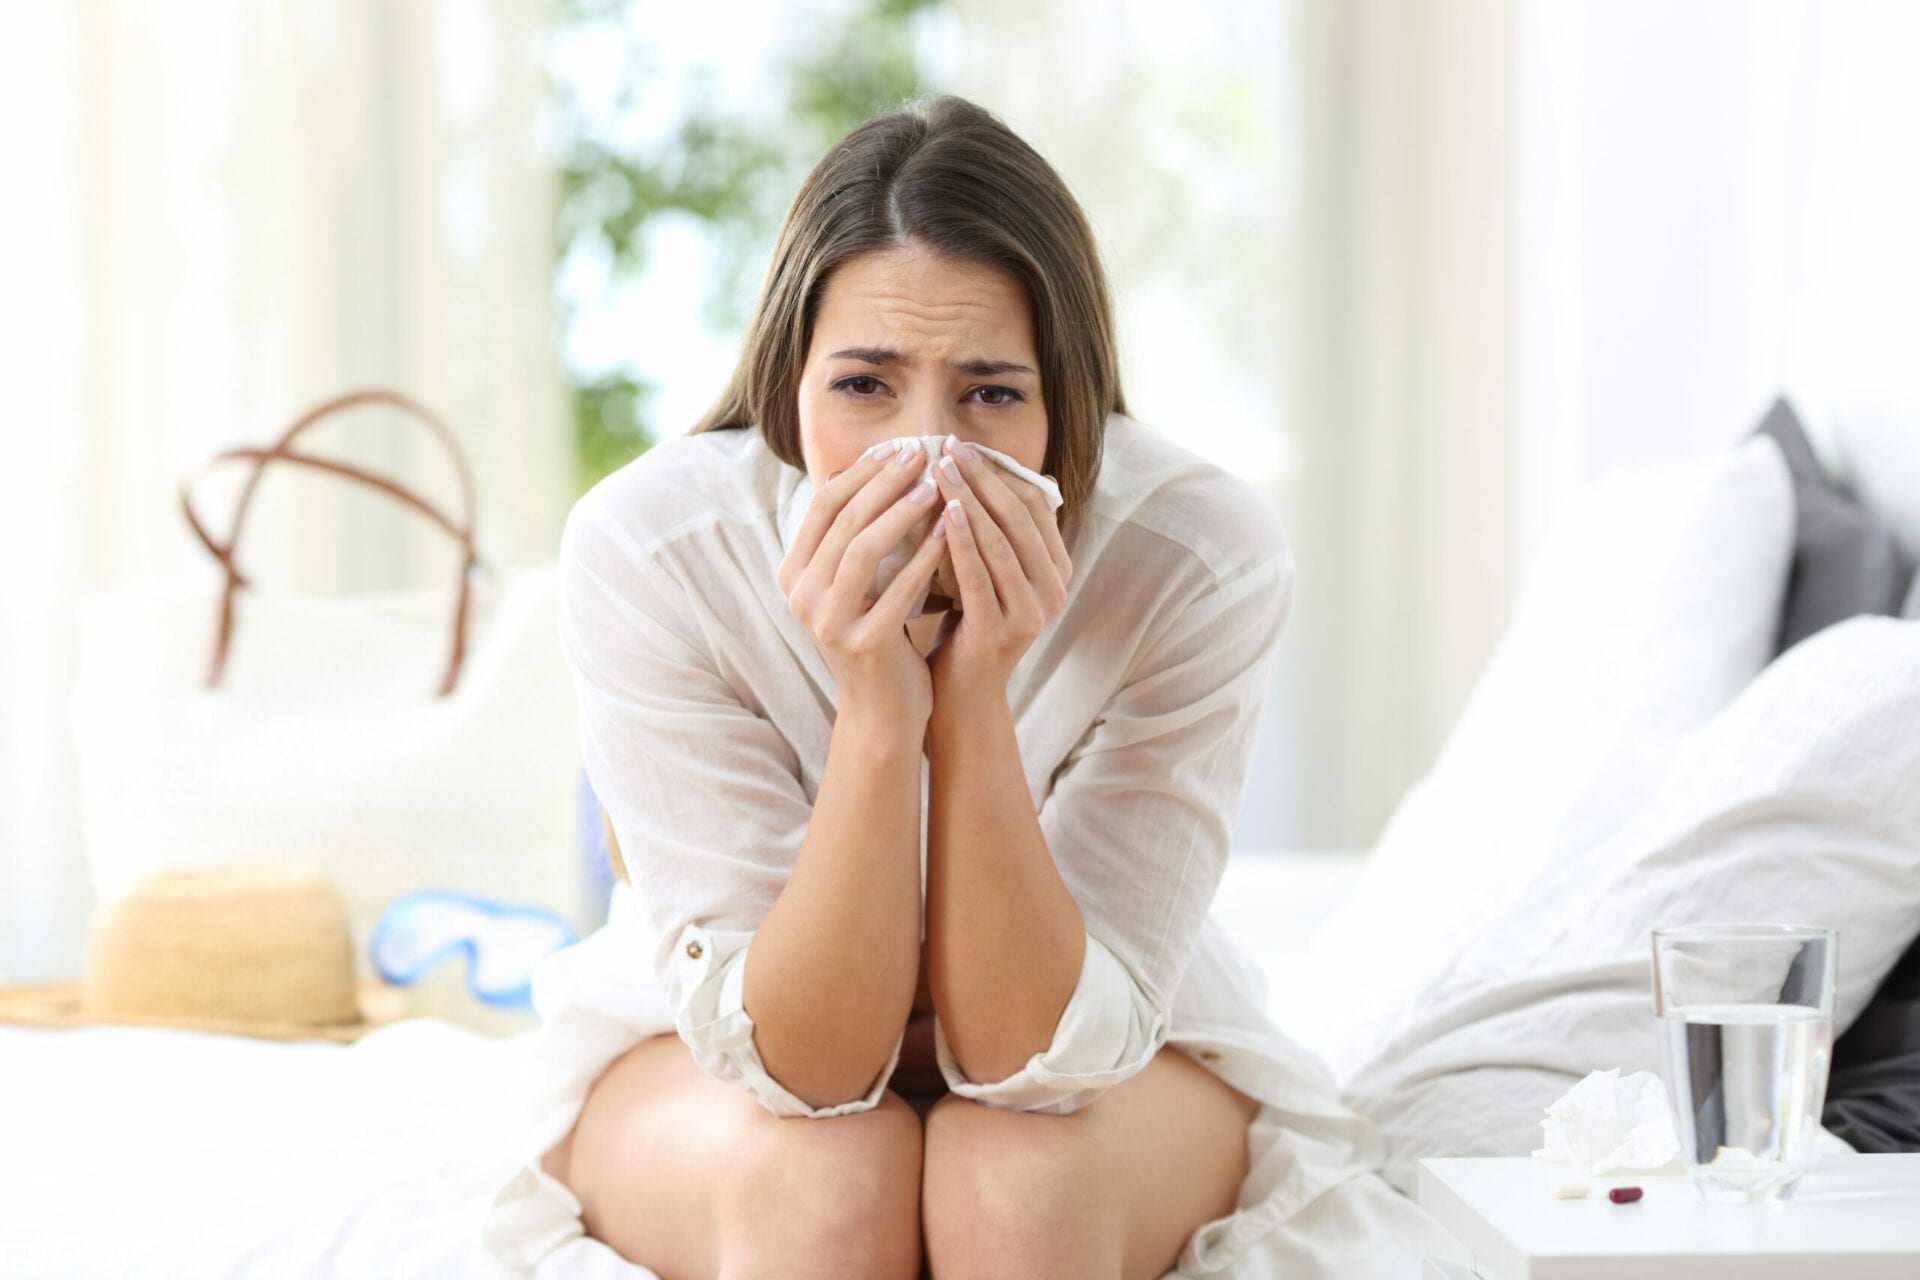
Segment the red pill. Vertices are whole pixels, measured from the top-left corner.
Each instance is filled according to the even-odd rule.
[[[1642,1198],[1643,1192],[1642,1188],[1635,1186],[1624,1186],[1611,1189],[1608,1194],[1612,1202],[1621,1204],[1634,1202]]]

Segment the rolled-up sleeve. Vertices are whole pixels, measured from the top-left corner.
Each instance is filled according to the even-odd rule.
[[[666,983],[678,1033],[702,1068],[715,1078],[740,1085],[775,1115],[824,1117],[866,1110],[878,1104],[900,1056],[900,1042],[864,1097],[824,1106],[809,1106],[767,1072],[754,1041],[754,1023],[744,1007],[744,978],[754,934],[786,883],[813,812],[791,744],[729,685],[706,652],[689,591],[662,550],[634,533],[588,495],[571,512],[562,538],[560,632],[580,704],[584,762],[590,783],[612,824],[634,889],[654,933],[654,971]]]
[[[834,1105],[810,1106],[768,1074],[753,1040],[754,1025],[743,1005],[744,975],[752,935],[718,934],[689,923],[678,936],[682,940],[672,965],[681,971],[673,988],[684,993],[676,1005],[676,1028],[700,1065],[715,1078],[735,1082],[753,1094],[769,1112],[781,1116],[829,1117],[872,1109],[879,1102],[897,1066],[904,1042],[904,1029],[889,1058],[865,1096]]]
[[[935,1044],[939,1067],[953,1093],[1007,1109],[1069,1115],[1144,1068],[1168,1039],[1172,1004],[1225,868],[1260,718],[1292,599],[1293,561],[1277,522],[1263,510],[1246,510],[1242,523],[1248,557],[1226,573],[1189,575],[1187,588],[1168,592],[1120,688],[1062,767],[1039,810],[1039,823],[1059,874],[1080,908],[1087,934],[1083,968],[1048,1047],[1003,1081],[977,1082],[964,1076],[936,1019]]]
[[[1002,1081],[980,1083],[967,1078],[946,1042],[944,1030],[936,1016],[933,1035],[938,1066],[950,1089],[956,1094],[1000,1108],[1051,1114],[1070,1114],[1143,1067],[1165,1041],[1168,1029],[1165,1013],[1141,998],[1140,989],[1110,949],[1089,933],[1078,983],[1057,1025],[1050,1046]]]

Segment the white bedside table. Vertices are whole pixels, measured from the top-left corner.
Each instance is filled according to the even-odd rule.
[[[1778,1204],[1726,1205],[1703,1203],[1678,1165],[1665,1172],[1584,1177],[1569,1167],[1527,1157],[1422,1159],[1416,1199],[1474,1254],[1478,1270],[1470,1273],[1429,1262],[1429,1276],[1475,1276],[1490,1280],[1795,1280],[1814,1275],[1832,1280],[1907,1280],[1920,1275],[1920,1154],[1868,1155],[1850,1153],[1825,1157],[1807,1174],[1793,1200]],[[1644,1188],[1641,1201],[1616,1205],[1607,1198],[1608,1189],[1629,1184]],[[1586,1199],[1555,1200],[1554,1186],[1582,1182],[1590,1188]]]

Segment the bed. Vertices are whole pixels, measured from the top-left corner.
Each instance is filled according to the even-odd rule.
[[[1214,912],[1265,968],[1275,1020],[1330,1062],[1351,1103],[1378,1116],[1395,1152],[1387,1174],[1358,1179],[1321,1209],[1330,1248],[1369,1265],[1328,1274],[1416,1275],[1420,1256],[1466,1252],[1402,1195],[1421,1154],[1523,1154],[1533,1145],[1542,1104],[1588,1069],[1636,1064],[1645,1013],[1643,975],[1618,973],[1600,1006],[1581,935],[1544,950],[1522,1029],[1545,1008],[1570,1017],[1582,1033],[1548,1046],[1499,1039],[1508,1007],[1487,1015],[1487,990],[1534,942],[1543,913],[1584,914],[1599,881],[1578,879],[1609,855],[1658,881],[1675,830],[1707,822],[1682,782],[1689,754],[1719,753],[1746,722],[1718,723],[1764,680],[1706,646],[1756,580],[1788,577],[1792,546],[1740,559],[1750,507],[1724,502],[1726,526],[1680,521],[1646,536],[1636,553],[1659,560],[1673,598],[1642,608],[1624,594],[1640,589],[1606,520],[1656,528],[1651,504],[1680,492],[1671,485],[1614,492],[1578,515],[1606,536],[1565,539],[1556,553],[1580,594],[1566,597],[1551,564],[1536,573],[1500,650],[1434,770],[1408,794],[1373,852],[1266,851],[1236,857]],[[478,1204],[460,1192],[508,1142],[531,1031],[488,1034],[438,1018],[414,1017],[348,1044],[273,1042],[132,1026],[53,1030],[0,1025],[0,1275],[41,1277],[504,1275],[477,1243]],[[1873,827],[1838,834],[1850,858],[1809,877],[1812,903],[1828,892],[1850,915],[1842,1023],[1858,1018],[1920,930],[1920,812],[1895,792],[1872,790],[1913,762],[1863,762],[1831,820]],[[1920,554],[1920,415],[1872,411],[1837,417],[1820,408],[1813,419],[1820,464]],[[1679,618],[1694,653],[1727,686],[1680,721],[1653,664],[1680,662],[1659,642]],[[588,1239],[552,1253],[540,1274],[638,1279],[648,1274]],[[1659,751],[1620,717],[1632,694],[1661,715]],[[1773,628],[1787,586],[1774,580],[1772,603],[1745,609],[1745,632]],[[1608,624],[1591,636],[1568,630],[1578,610],[1602,610]],[[1846,730],[1880,723],[1870,688]],[[1763,912],[1781,897],[1773,897],[1728,898],[1724,909]],[[1804,849],[1760,843],[1755,859],[1802,857]],[[1673,551],[1683,534],[1699,542],[1698,567]],[[1781,777],[1834,787],[1832,773],[1806,779],[1775,759]],[[1717,574],[1721,599],[1679,571]],[[1698,672],[1681,672],[1680,691],[1698,694]],[[1796,751],[1793,732],[1757,736]],[[1770,651],[1739,660],[1773,671]],[[1673,903],[1638,888],[1651,912]],[[1601,856],[1545,858],[1544,848]],[[1888,890],[1856,891],[1877,874]],[[1565,731],[1542,737],[1542,715]]]
[[[468,1159],[480,1166],[507,1138],[529,1033],[487,1034],[442,1018],[413,1017],[385,1026],[352,1044],[267,1041],[160,1028],[100,1027],[48,1030],[0,1025],[0,1275],[52,1280],[72,1278],[386,1276],[454,1280],[507,1274],[478,1245],[473,1206],[442,1173]],[[1220,895],[1222,919],[1245,940],[1286,939],[1262,952],[1282,1018],[1316,930],[1339,904],[1360,868],[1360,856],[1344,852],[1251,852],[1237,860]],[[588,1240],[544,1271],[557,1276],[635,1280],[649,1274]]]

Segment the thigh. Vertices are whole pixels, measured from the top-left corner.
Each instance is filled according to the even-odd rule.
[[[1127,1205],[1123,1280],[1156,1280],[1174,1266],[1188,1238],[1200,1225],[1234,1211],[1240,1187],[1248,1172],[1248,1129],[1260,1106],[1177,1049],[1163,1048],[1150,1065],[1088,1106],[1090,1139],[1115,1179],[1117,1196]]]
[[[1156,1280],[1172,1267],[1194,1229],[1234,1210],[1247,1169],[1247,1135],[1258,1105],[1181,1052],[1168,1047],[1135,1075],[1066,1117],[994,1109],[953,1095],[940,1103],[927,1121],[923,1218],[936,1272],[945,1264],[960,1275],[1009,1262],[991,1255],[1004,1242],[1020,1241],[1019,1249],[1058,1248],[1066,1253],[1119,1259],[1123,1280]]]
[[[708,1076],[675,1034],[650,1037],[614,1061],[591,1088],[574,1127],[542,1160],[542,1168],[568,1186],[581,1201],[584,1229],[626,1257],[670,1280],[720,1275],[724,1259],[737,1262],[753,1251],[787,1243],[804,1255],[812,1254],[855,1219],[867,1220],[897,1196],[918,1249],[919,1122],[905,1102],[890,1091],[869,1111],[821,1119],[774,1116],[740,1086]]]

